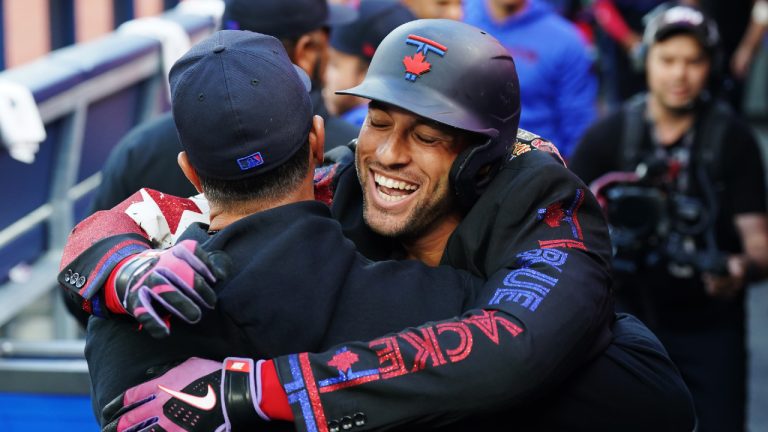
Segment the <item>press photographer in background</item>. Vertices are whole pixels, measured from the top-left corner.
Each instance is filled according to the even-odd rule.
[[[631,99],[621,109],[592,126],[576,148],[569,167],[590,185],[603,204],[611,226],[616,260],[616,293],[621,307],[641,318],[658,335],[679,367],[693,395],[699,421],[699,431],[744,431],[746,390],[745,287],[751,282],[765,277],[768,266],[768,218],[766,214],[766,190],[762,155],[752,132],[722,101],[713,100],[706,89],[709,81],[716,80],[722,67],[719,35],[713,21],[694,8],[673,4],[654,11],[643,34],[645,69],[649,92]]]

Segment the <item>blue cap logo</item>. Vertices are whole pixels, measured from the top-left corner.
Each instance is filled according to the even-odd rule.
[[[251,169],[264,164],[264,160],[259,151],[250,155],[249,155],[236,160],[241,170],[244,171]]]

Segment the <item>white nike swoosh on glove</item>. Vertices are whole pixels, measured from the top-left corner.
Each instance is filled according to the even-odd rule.
[[[210,411],[216,406],[217,399],[216,398],[216,394],[210,384],[207,385],[207,394],[204,396],[196,396],[170,389],[162,385],[158,385],[159,389],[169,394],[173,397],[201,410]]]

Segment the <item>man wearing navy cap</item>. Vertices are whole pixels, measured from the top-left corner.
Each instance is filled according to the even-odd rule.
[[[93,403],[98,412],[119,393],[146,380],[153,372],[195,356],[224,360],[228,356],[262,358],[309,349],[317,350],[345,340],[361,338],[420,323],[426,318],[446,318],[458,311],[480,281],[466,273],[443,268],[424,273],[425,265],[417,261],[401,262],[391,261],[372,264],[357,254],[324,204],[314,200],[313,166],[323,161],[323,118],[312,114],[309,79],[302,70],[292,64],[278,39],[256,33],[224,30],[195,46],[171,70],[172,109],[183,150],[178,157],[180,167],[197,190],[204,192],[210,206],[210,224],[193,224],[174,248],[174,255],[191,257],[195,252],[195,240],[211,250],[224,250],[231,258],[230,276],[216,287],[217,307],[195,326],[180,324],[169,338],[158,340],[136,330],[135,322],[95,319],[89,321],[86,353],[92,385]],[[194,407],[171,406],[168,416],[180,416],[185,423],[196,423]],[[382,312],[373,311],[361,322],[357,305],[377,299]],[[148,253],[120,264],[127,266],[148,266],[156,256]],[[212,254],[210,280],[222,276],[224,264]],[[161,287],[141,291],[140,295],[160,298],[168,291]],[[113,305],[122,304],[137,313],[139,308],[113,296],[105,300]],[[137,204],[143,194],[160,195],[145,189],[127,202]],[[203,419],[198,430],[214,430],[219,424],[206,426]],[[399,286],[402,295],[392,296],[392,286]],[[285,429],[289,423],[272,423],[273,427]],[[229,426],[240,426],[234,418],[226,421]],[[177,430],[161,421],[162,430]],[[436,296],[443,298],[438,306],[431,300]],[[170,398],[177,394],[171,391],[160,397]]]
[[[370,0],[361,3],[358,19],[351,23],[336,27],[331,35],[328,67],[326,71],[326,85],[322,92],[330,112],[359,127],[363,125],[367,112],[367,100],[355,96],[334,94],[336,91],[356,86],[363,81],[372,57],[381,40],[391,31],[398,26],[414,19],[414,15],[405,6],[390,0]]]
[[[327,63],[328,39],[328,28],[355,20],[356,14],[355,9],[328,4],[323,0],[293,0],[289,1],[271,0],[227,0],[221,25],[226,29],[250,30],[274,36],[281,40],[292,61],[310,75],[314,83],[313,90],[310,94],[315,113],[325,119],[326,148],[344,145],[357,136],[357,128],[329,113],[321,96],[322,80]],[[102,181],[94,196],[90,209],[91,213],[113,207],[144,186],[178,196],[191,196],[197,193],[176,165],[176,156],[181,148],[170,113],[165,113],[135,127],[113,148],[102,170]],[[64,298],[68,309],[85,327],[87,320],[79,306]]]

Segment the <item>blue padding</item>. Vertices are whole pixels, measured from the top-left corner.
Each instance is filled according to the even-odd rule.
[[[88,117],[84,134],[80,165],[77,180],[79,182],[100,170],[111,150],[118,142],[136,123],[137,107],[141,90],[141,82],[136,85],[130,87],[92,104],[88,108]]]
[[[45,224],[39,224],[16,239],[12,241],[5,247],[0,250],[0,284],[8,281],[9,272],[11,268],[22,262],[29,264],[33,264],[47,249],[47,230]]]
[[[39,104],[79,84],[83,81],[83,75],[81,70],[76,65],[68,64],[63,64],[48,57],[44,57],[36,61],[21,67],[9,69],[3,72],[2,77],[24,85],[31,90],[36,101]]]
[[[36,395],[8,393],[0,393],[0,429],[4,432],[98,432],[99,428],[92,411],[90,400],[88,396]]]
[[[153,52],[160,53],[160,44],[157,40],[145,37],[112,33],[104,37],[88,42],[57,50],[50,54],[49,58],[65,65],[71,65],[80,69],[84,79],[91,78],[130,62],[140,57]]]
[[[50,197],[50,189],[54,167],[54,161],[60,146],[61,122],[55,122],[47,126],[47,138],[41,145],[34,161],[31,165],[12,159],[7,152],[0,150],[0,185],[4,185],[0,189],[0,230],[47,202]]]

